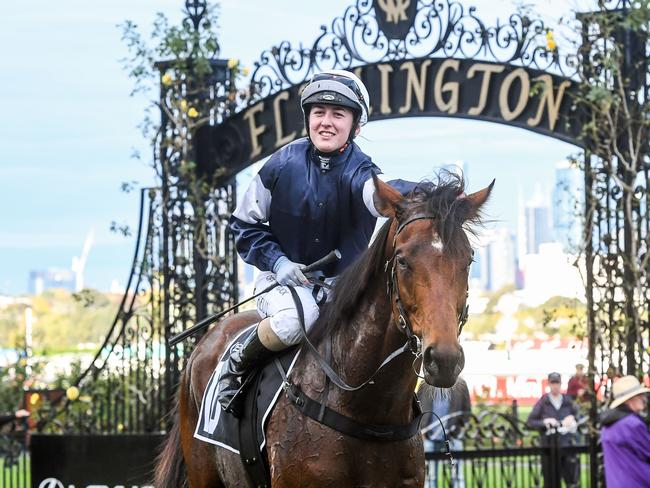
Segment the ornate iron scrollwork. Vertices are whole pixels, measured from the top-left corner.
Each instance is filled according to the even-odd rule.
[[[428,57],[473,59],[513,64],[554,73],[567,77],[575,76],[578,66],[577,57],[569,55],[563,56],[546,48],[544,21],[513,13],[505,24],[497,21],[496,25],[488,26],[478,17],[476,9],[453,0],[419,0],[413,14],[413,23],[403,38],[394,38],[382,29],[382,20],[377,17],[376,3],[371,0],[357,0],[355,5],[347,8],[342,16],[335,18],[329,27],[323,26],[320,34],[310,47],[294,46],[286,40],[264,52],[254,66],[251,82],[254,94],[246,101],[249,105],[288,87],[306,82],[315,73],[327,69],[350,69],[363,64]]]

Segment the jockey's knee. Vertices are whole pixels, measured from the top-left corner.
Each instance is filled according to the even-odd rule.
[[[272,329],[280,340],[287,346],[295,345],[301,342],[302,336],[302,327],[296,308],[281,310],[270,317],[270,324]],[[305,327],[308,332],[318,317],[319,309],[315,304],[312,306],[304,306]]]

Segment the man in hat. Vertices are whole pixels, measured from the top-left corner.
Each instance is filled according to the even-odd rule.
[[[624,376],[613,383],[612,396],[613,400],[609,409],[601,414],[601,440],[604,457],[606,483],[608,488],[624,487],[629,488],[650,486],[650,432],[641,415],[647,404],[647,395],[650,389],[642,385],[635,376]]]
[[[556,437],[561,448],[572,444],[577,425],[576,419],[577,409],[571,397],[561,394],[561,375],[555,371],[548,375],[549,393],[543,395],[536,404],[528,417],[527,424],[529,428],[540,430],[542,434],[541,439],[541,446],[549,446]],[[578,486],[579,476],[579,465],[577,455],[561,455],[560,462],[560,472],[568,487]],[[554,486],[556,477],[552,471],[549,456],[542,456],[542,471],[546,486]]]

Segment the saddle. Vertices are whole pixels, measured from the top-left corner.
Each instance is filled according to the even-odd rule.
[[[268,418],[283,389],[283,378],[276,364],[277,360],[282,366],[283,370],[289,372],[297,359],[299,348],[295,346],[279,353],[272,361],[252,372],[246,382],[248,386],[240,394],[244,396],[244,406],[241,417],[237,418],[224,411],[217,400],[217,389],[222,367],[232,353],[250,334],[256,332],[254,325],[244,330],[231,342],[218,363],[206,387],[199,412],[199,420],[193,437],[239,454],[256,487],[270,486],[270,471],[268,465],[266,449],[265,429]]]

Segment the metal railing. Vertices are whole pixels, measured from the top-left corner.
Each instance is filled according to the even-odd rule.
[[[572,432],[564,428],[550,429],[545,433],[527,428],[525,424],[516,414],[515,408],[508,412],[484,406],[473,413],[456,412],[442,417],[441,422],[450,427],[447,431],[449,436],[452,461],[446,453],[438,422],[433,422],[421,430],[426,439],[439,439],[425,442],[426,476],[425,488],[452,487],[456,488],[471,487],[485,488],[502,487],[522,488],[545,487],[596,487],[598,480],[592,480],[591,453],[586,418],[581,418]]]
[[[486,488],[501,487],[526,488],[561,487],[565,459],[574,457],[577,469],[577,484],[563,486],[591,487],[589,447],[585,444],[567,447],[524,447],[497,449],[452,451],[454,462],[453,466],[444,452],[425,452],[426,466],[425,488],[452,487],[456,488],[471,487]]]

